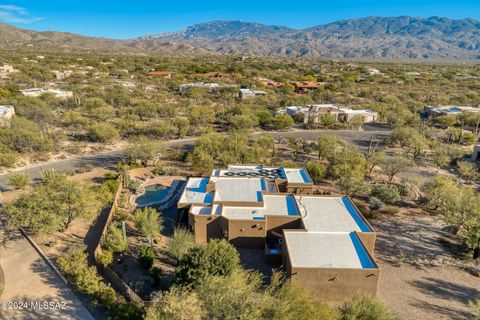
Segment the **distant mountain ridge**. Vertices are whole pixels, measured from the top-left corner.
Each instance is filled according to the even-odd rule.
[[[0,24],[0,48],[12,47],[25,45],[49,49],[101,51],[100,50],[141,53],[208,54],[230,54],[268,56],[366,59],[471,60],[480,60],[480,20],[468,18],[456,20],[442,17],[433,17],[427,18],[404,16],[400,17],[370,17],[344,20],[303,29],[295,29],[283,26],[267,25],[254,22],[228,21],[213,21],[190,26],[181,31],[149,35],[127,40],[117,40],[89,37],[59,32],[38,32],[20,29],[4,24]]]

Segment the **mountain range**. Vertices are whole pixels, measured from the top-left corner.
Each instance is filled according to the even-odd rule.
[[[141,36],[133,39],[119,40],[90,37],[61,32],[40,32],[21,29],[5,24],[0,24],[0,48],[32,47],[49,50],[81,51],[106,51],[138,53],[211,54],[228,54],[289,57],[317,57],[324,58],[401,60],[405,59],[426,60],[480,60],[480,21],[471,18],[455,20],[442,17],[434,17],[426,18],[402,16],[404,17],[372,17],[344,20],[303,29],[295,29],[283,26],[268,25],[252,22],[230,21],[214,21],[190,26],[182,31]]]

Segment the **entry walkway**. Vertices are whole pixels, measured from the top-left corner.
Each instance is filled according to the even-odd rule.
[[[4,291],[0,299],[0,320],[11,320],[16,319],[20,320],[39,319],[69,320],[78,319],[95,320],[84,306],[71,290],[48,265],[26,239],[18,233],[17,239],[9,241],[0,245],[0,265],[2,266],[5,276],[5,286]],[[26,310],[5,310],[3,303],[8,301],[15,302],[52,302],[55,308],[51,309],[41,308],[41,306],[36,306],[35,310],[31,307]]]

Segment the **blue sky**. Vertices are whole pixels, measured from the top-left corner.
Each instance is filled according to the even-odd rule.
[[[24,1],[0,2],[0,21],[23,28],[43,31],[47,30],[64,31],[93,36],[101,36],[115,38],[130,38],[146,34],[175,31],[193,24],[214,20],[232,20],[253,21],[268,24],[284,25],[296,28],[303,28],[344,19],[371,16],[397,16],[406,15],[427,17],[434,16],[445,16],[451,18],[464,18],[468,17],[480,19],[480,0],[386,0],[310,1],[276,0],[210,1],[173,1],[155,0],[151,1],[139,0],[133,1],[91,0],[75,1],[77,0],[49,1]]]

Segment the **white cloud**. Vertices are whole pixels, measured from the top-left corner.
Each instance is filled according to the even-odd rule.
[[[0,22],[11,23],[27,24],[38,21],[42,18],[32,17],[25,8],[14,5],[0,5]]]

